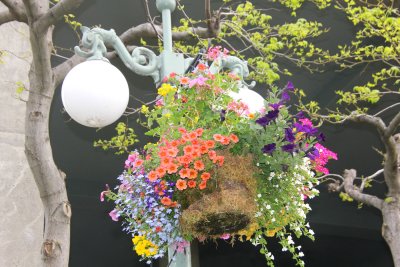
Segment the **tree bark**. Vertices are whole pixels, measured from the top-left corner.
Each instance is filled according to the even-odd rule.
[[[391,251],[395,267],[400,267],[400,204],[399,199],[400,201],[400,195],[384,203],[382,210],[383,221],[382,230],[382,235],[389,247]]]
[[[30,31],[30,41],[32,49],[33,57],[29,75],[30,86],[29,91],[29,96],[26,107],[25,128],[25,152],[42,200],[44,213],[44,223],[42,251],[42,266],[55,267],[67,267],[69,259],[70,229],[70,225],[71,209],[68,201],[65,183],[65,176],[57,167],[54,162],[51,147],[49,136],[49,122],[50,108],[55,88],[54,76],[52,71],[51,64],[52,37],[53,27],[46,28],[38,27],[36,23],[39,18],[48,12],[48,1],[34,1],[24,0],[25,7],[27,12],[28,24]]]

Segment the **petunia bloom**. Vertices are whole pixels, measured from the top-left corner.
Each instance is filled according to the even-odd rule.
[[[269,144],[265,145],[262,149],[262,152],[265,154],[272,154],[276,149],[276,144],[274,143]]]

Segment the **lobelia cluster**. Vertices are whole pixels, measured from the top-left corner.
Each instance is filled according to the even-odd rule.
[[[136,151],[132,152],[125,163],[125,171],[119,178],[120,185],[115,188],[116,192],[109,190],[102,192],[102,196],[114,201],[116,206],[110,214],[113,220],[122,220],[124,230],[132,234],[134,249],[142,259],[149,260],[161,257],[165,254],[169,245],[174,245],[181,253],[192,239],[218,238],[243,241],[250,240],[266,257],[268,265],[273,266],[274,257],[268,250],[268,238],[277,237],[284,251],[290,251],[298,266],[303,266],[301,247],[295,246],[292,235],[299,237],[303,235],[313,238],[313,233],[306,220],[306,215],[311,209],[307,201],[317,195],[318,176],[329,172],[326,166],[329,159],[337,159],[337,155],[320,144],[326,139],[302,112],[292,116],[287,105],[294,87],[290,82],[282,89],[271,86],[263,108],[255,112],[249,107],[250,103],[230,97],[230,92],[238,92],[242,82],[235,74],[220,72],[211,74],[206,61],[202,61],[192,73],[183,75],[172,74],[164,80],[158,91],[159,99],[153,108],[143,106],[141,110],[147,120],[143,124],[150,129],[145,134],[158,137],[160,141],[145,145],[145,152],[142,156]],[[203,197],[212,195],[219,191],[229,196],[229,186],[224,189],[224,173],[240,176],[241,171],[234,171],[241,166],[245,170],[253,170],[249,177],[240,177],[232,184],[241,183],[252,196],[242,203],[244,211],[254,205],[254,211],[248,224],[241,229],[217,234],[202,234],[182,228],[182,219],[191,206],[197,203],[196,212],[205,206]],[[210,49],[206,59],[215,60],[227,55],[227,50],[216,47]],[[234,195],[240,198],[239,189]],[[239,207],[241,201],[234,201]],[[249,162],[245,167],[242,162]]]

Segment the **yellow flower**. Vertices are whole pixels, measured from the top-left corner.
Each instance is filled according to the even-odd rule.
[[[165,112],[164,117],[168,119],[169,118],[173,115],[170,113],[166,113]]]
[[[145,238],[145,236],[135,236],[132,240],[133,244],[135,245],[135,249],[136,253],[140,256],[149,257],[156,255],[158,251],[158,246],[153,243]]]
[[[173,87],[169,84],[165,83],[163,84],[162,84],[160,88],[158,90],[158,94],[162,96],[166,96],[168,93],[172,92],[176,92],[176,88]]]
[[[146,114],[149,112],[149,108],[145,105],[142,105],[141,109],[141,113]]]

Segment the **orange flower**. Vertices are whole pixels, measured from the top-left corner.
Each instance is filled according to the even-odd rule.
[[[185,146],[183,150],[184,150],[185,155],[193,153],[193,147],[191,146]]]
[[[168,197],[164,197],[161,199],[161,203],[166,206],[170,206],[172,204],[172,200]]]
[[[182,134],[183,134],[187,132],[185,128],[180,127],[179,129],[178,127],[178,131]]]
[[[201,179],[206,181],[206,180],[210,179],[211,175],[209,174],[211,173],[205,172],[201,174]]]
[[[187,183],[188,187],[191,188],[195,188],[196,186],[196,181],[192,180],[189,180]]]
[[[190,81],[190,79],[186,77],[182,77],[181,79],[180,77],[180,84],[185,85],[189,83]]]
[[[192,159],[192,156],[190,155],[185,155],[177,158],[179,162],[179,163],[183,164],[187,164],[191,163]]]
[[[154,171],[150,171],[148,174],[148,179],[152,182],[156,181],[158,177],[157,173]]]
[[[219,166],[222,166],[224,162],[224,156],[217,156],[217,160],[219,164]]]
[[[179,179],[178,179],[176,183],[176,187],[179,188],[177,189],[181,191],[186,189],[187,188],[187,184],[185,180]]]
[[[205,169],[203,168],[205,167],[203,162],[200,160],[194,162],[194,167],[195,169],[200,171]]]
[[[140,159],[136,161],[134,165],[134,167],[139,167],[143,164],[143,160]]]
[[[174,140],[171,142],[171,146],[176,147],[179,145],[179,141],[178,140]]]
[[[199,189],[202,190],[204,190],[206,187],[206,180],[203,180],[199,185]]]
[[[178,166],[176,164],[172,163],[171,164],[167,166],[167,170],[168,174],[172,174],[177,172],[178,170]]]
[[[219,141],[222,143],[220,144],[227,145],[230,143],[230,139],[228,137],[224,136],[223,135],[222,140],[223,141]]]
[[[184,133],[182,136],[182,141],[183,139],[186,143],[187,142],[191,141],[191,139],[188,133]]]
[[[214,134],[213,137],[214,140],[218,142],[221,142],[223,140],[223,136],[220,134]]]
[[[217,155],[215,151],[213,150],[212,150],[208,152],[208,155],[211,160],[214,160],[215,159]]]
[[[163,149],[162,147],[158,153],[159,157],[162,158],[168,156],[167,151],[165,148],[164,146]]]
[[[200,152],[201,154],[205,154],[208,153],[208,147],[206,145],[202,145],[200,148]]]
[[[197,69],[201,71],[205,71],[207,68],[207,66],[205,64],[201,63],[200,62],[197,66]]]
[[[174,201],[170,204],[170,207],[177,207],[177,203],[178,202]]]
[[[183,178],[187,178],[189,175],[189,170],[186,168],[182,168],[179,172],[180,177]]]
[[[179,151],[176,147],[171,147],[173,148],[169,148],[167,151],[168,156],[172,157],[176,157],[176,155],[177,155]]]
[[[189,179],[193,179],[197,178],[198,173],[197,171],[193,169],[189,169],[189,175],[188,177]]]
[[[197,158],[201,156],[201,154],[199,150],[197,150],[195,151],[190,155],[194,158]]]
[[[231,133],[229,137],[230,139],[233,143],[237,143],[239,140],[239,139],[236,135],[232,133],[232,135]]]
[[[173,163],[173,162],[172,158],[168,157],[164,157],[162,158],[161,159],[161,165],[163,166],[167,166]]]
[[[198,136],[202,136],[204,130],[202,129],[204,128],[199,128],[194,131],[196,132]]]
[[[145,157],[146,161],[151,160],[151,158],[152,158],[150,154],[146,155],[146,159]]]
[[[199,139],[195,139],[190,142],[194,145],[199,145],[200,143]]]
[[[159,178],[163,177],[166,173],[166,169],[163,167],[161,166],[157,168],[156,171],[157,175]]]
[[[215,144],[216,143],[212,140],[207,140],[205,144],[206,144],[207,148],[214,148]]]
[[[189,135],[190,140],[193,140],[197,138],[198,136],[199,135],[195,132],[190,132]]]

